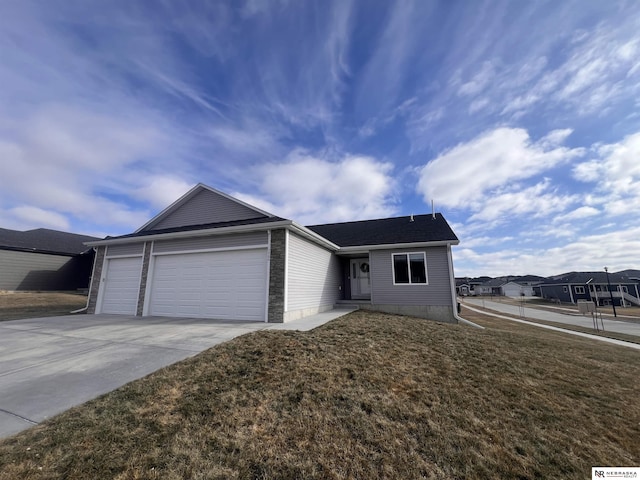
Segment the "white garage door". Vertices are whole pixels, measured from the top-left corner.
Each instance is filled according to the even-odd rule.
[[[134,257],[130,258],[116,258],[107,260],[106,270],[106,274],[104,278],[101,313],[136,315],[136,310],[139,290],[142,261],[142,257]]]
[[[149,315],[195,317],[234,320],[265,321],[265,309],[267,273],[267,253],[266,248],[234,251],[161,255],[155,257],[149,308]]]

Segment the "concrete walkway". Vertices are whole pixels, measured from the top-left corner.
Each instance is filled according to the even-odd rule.
[[[593,329],[594,327],[591,316],[570,315],[527,307],[522,308],[518,305],[507,304],[480,298],[472,298],[466,297],[463,304],[468,304],[490,309],[507,314],[516,318],[520,318],[524,320],[542,320]],[[640,323],[636,323],[614,320],[607,318],[603,318],[604,328],[605,332],[614,332],[640,336]],[[598,320],[598,325],[601,325],[600,320]]]
[[[273,324],[257,322],[223,321],[204,319],[158,317],[141,317],[118,315],[79,315],[29,319],[0,322],[0,438],[16,433],[68,409],[151,373],[159,369],[241,335],[267,329],[278,329],[308,331],[352,310],[334,310],[283,324]]]
[[[599,336],[556,327],[549,325],[519,319],[490,312],[472,307],[468,304],[465,304],[465,308],[480,313],[494,317],[500,318],[515,322],[564,333],[578,336],[608,343],[640,350],[640,344]]]

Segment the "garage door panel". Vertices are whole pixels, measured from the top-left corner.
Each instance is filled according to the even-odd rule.
[[[130,258],[123,258],[107,259],[106,272],[103,289],[104,288],[102,300],[101,313],[134,315],[136,312],[142,264],[142,257],[134,257]]]
[[[149,314],[156,315],[184,316],[236,320],[252,320],[263,321],[265,316],[266,281],[267,277],[267,253],[265,249],[235,251],[162,255],[156,257],[152,282]]]

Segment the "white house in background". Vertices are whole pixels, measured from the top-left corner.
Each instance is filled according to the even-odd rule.
[[[200,183],[134,233],[86,243],[97,250],[88,305],[88,312],[149,316],[175,316],[250,321],[284,322],[331,309],[340,301],[365,309],[406,314],[447,322],[456,322],[454,311],[456,301],[451,246],[458,244],[458,239],[441,214],[409,216],[311,226],[306,227],[264,211]]]

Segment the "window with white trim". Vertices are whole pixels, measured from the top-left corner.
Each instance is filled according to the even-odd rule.
[[[575,293],[578,294],[585,294],[585,290],[584,286],[575,286]]]
[[[417,252],[413,253],[396,253],[392,254],[393,281],[394,285],[427,284],[426,256],[424,252]]]

